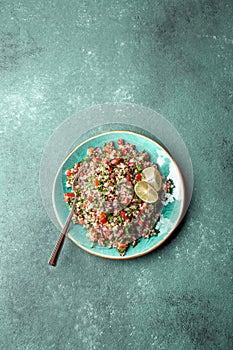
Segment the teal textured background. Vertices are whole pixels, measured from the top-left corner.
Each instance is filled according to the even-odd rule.
[[[192,0],[76,1],[1,0],[0,5],[0,120],[1,204],[0,227],[1,231],[0,284],[0,348],[10,350],[65,349],[92,350],[145,349],[173,350],[180,349],[232,349],[232,313],[232,181],[233,159],[232,123],[233,71],[233,34],[232,27],[233,5],[231,0]],[[105,102],[133,102],[155,109],[173,123],[186,143],[193,161],[195,180],[194,193],[189,211],[180,229],[170,242],[147,256],[124,262],[110,261],[87,254],[67,240],[57,268],[46,265],[58,233],[46,215],[40,196],[38,176],[40,161],[45,144],[55,128],[70,115],[88,106]]]

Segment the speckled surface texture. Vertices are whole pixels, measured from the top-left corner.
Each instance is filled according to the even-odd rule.
[[[232,0],[103,1],[45,1],[27,0],[19,2],[2,0],[0,4],[0,128],[1,196],[0,243],[1,247],[0,270],[0,349],[24,350],[29,349],[81,350],[156,349],[162,350],[199,349],[232,349],[232,313],[232,190],[233,148],[232,133],[233,61]],[[50,268],[47,263],[58,233],[46,214],[41,201],[38,177],[40,161],[45,144],[55,128],[70,115],[90,105],[105,102],[132,102],[155,109],[173,123],[186,143],[193,161],[195,181],[194,192],[189,212],[180,229],[170,242],[149,255],[138,259],[121,262],[97,258],[82,251],[69,241],[65,243],[57,268]]]

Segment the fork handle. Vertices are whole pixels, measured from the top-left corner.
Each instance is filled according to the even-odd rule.
[[[77,199],[77,197],[75,197],[72,208],[71,209],[68,217],[66,221],[62,231],[58,239],[54,249],[52,253],[51,257],[48,263],[52,266],[56,266],[57,261],[61,250],[65,240],[67,231],[68,231],[70,223],[71,220],[73,215],[74,209]]]
[[[48,263],[52,266],[56,266],[57,262],[60,252],[65,240],[66,236],[67,235],[62,232],[59,237],[53,251],[50,259]]]

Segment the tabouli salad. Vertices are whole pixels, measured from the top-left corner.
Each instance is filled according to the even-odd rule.
[[[144,151],[138,151],[135,146],[126,142],[122,139],[118,139],[116,147],[113,141],[108,143],[103,147],[89,148],[87,152],[87,157],[66,171],[66,187],[72,191],[64,193],[64,199],[71,208],[76,194],[77,199],[72,220],[75,223],[83,225],[87,230],[87,237],[90,241],[92,246],[96,243],[109,248],[116,248],[120,255],[124,255],[130,245],[135,246],[141,238],[147,238],[158,235],[159,231],[156,226],[160,218],[160,212],[164,202],[167,193],[172,193],[174,185],[171,179],[167,180],[160,172],[157,165],[150,161],[150,157],[148,153]],[[75,177],[74,191],[72,187]]]

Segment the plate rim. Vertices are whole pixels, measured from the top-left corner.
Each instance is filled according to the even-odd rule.
[[[81,146],[87,142],[99,136],[115,133],[123,132],[139,136],[144,138],[154,143],[158,146],[170,157],[172,161],[175,165],[180,176],[183,193],[181,211],[180,209],[179,215],[173,227],[164,238],[164,239],[159,242],[148,250],[129,256],[126,255],[122,256],[108,256],[94,251],[85,247],[80,244],[67,232],[66,236],[71,241],[77,246],[81,249],[88,253],[98,257],[105,258],[111,260],[127,260],[140,257],[145,255],[151,252],[159,247],[171,236],[182,220],[181,221],[182,214],[184,210],[186,193],[183,174],[182,173],[174,158],[167,149],[166,149],[158,142],[145,135],[129,130],[120,129],[118,130],[111,130],[96,134],[84,140],[74,147],[66,156],[63,160],[58,169],[54,179],[52,190],[52,204],[56,218],[61,228],[64,226],[61,221],[55,205],[55,186],[57,178],[64,164],[69,157]]]

